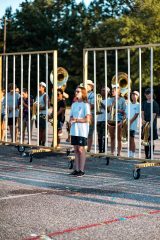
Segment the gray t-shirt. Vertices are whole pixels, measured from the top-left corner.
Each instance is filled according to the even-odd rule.
[[[4,97],[4,104],[6,108],[7,106],[8,118],[13,118],[14,110],[15,108],[15,117],[18,117],[19,116],[18,103],[20,96],[21,95],[15,92],[15,95],[10,93],[10,92],[6,94],[8,95]],[[14,98],[15,96],[15,100],[14,102]],[[6,100],[7,98],[7,102],[6,104]]]
[[[126,109],[126,103],[124,98],[123,97],[119,97],[118,100],[118,110],[122,110],[124,113]],[[123,113],[118,112],[118,119],[117,117],[118,121],[122,121],[123,119]],[[115,101],[115,97],[112,97],[110,100],[110,105],[113,105],[111,104]],[[116,109],[116,103],[114,107],[115,107],[115,111]],[[116,115],[114,120],[116,121]]]

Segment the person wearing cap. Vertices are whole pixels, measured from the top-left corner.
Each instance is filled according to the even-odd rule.
[[[100,110],[101,110],[99,114],[97,114],[97,125],[98,141],[99,153],[101,153],[105,152],[105,130],[106,114],[106,104],[109,105],[109,101],[110,99],[109,94],[110,90],[107,86],[107,100],[105,99],[106,95],[106,91],[105,87],[102,87],[101,90],[102,101],[101,103]],[[110,113],[107,113],[107,119],[108,121],[110,117]]]
[[[116,85],[112,85],[112,96],[110,100],[110,104],[109,108],[110,108],[111,117],[109,121],[108,122],[108,127],[110,135],[111,141],[111,155],[114,155],[115,147],[115,138],[116,120],[116,98],[117,100],[117,113],[118,138],[118,155],[119,157],[121,152],[122,146],[122,141],[121,143],[122,133],[122,120],[123,120],[126,108],[126,103],[124,98],[122,97],[121,96],[120,88],[118,83],[116,87]],[[113,113],[115,114],[112,114]]]
[[[159,107],[158,103],[154,100],[153,89],[149,88],[148,88],[146,89],[145,90],[145,94],[146,100],[142,102],[142,129],[147,122],[151,124],[151,115],[152,113],[153,119],[153,128],[152,126],[153,132],[153,140],[154,140],[158,139],[157,128],[157,117],[159,113]],[[151,157],[151,152],[154,152],[154,142],[151,144],[152,139],[151,138],[151,127],[150,125],[149,139],[148,137],[149,144],[148,146],[144,146],[145,153],[145,157],[146,159],[150,159]],[[152,95],[153,97],[153,112],[151,113],[151,105]],[[152,144],[153,145],[153,149],[151,151],[151,146]]]
[[[90,152],[92,145],[93,140],[94,126],[94,94],[93,90],[94,88],[94,84],[92,80],[87,80],[87,93],[88,103],[90,104],[91,114],[91,119],[89,128],[88,141],[87,147],[87,151]]]
[[[139,92],[137,91],[132,91],[131,96],[131,102],[128,101],[128,102],[125,113],[126,113],[127,124],[128,122],[128,117],[130,120],[130,136],[129,140],[130,142],[129,147],[130,145],[129,153],[129,157],[135,157],[135,152],[136,148],[135,143],[135,136],[137,129],[138,122],[138,118],[140,110],[140,106],[138,100],[139,96]],[[129,109],[129,113],[128,111]]]
[[[46,83],[42,82],[40,82],[39,87],[39,100],[37,95],[36,99],[37,109],[38,111],[38,106],[39,108],[39,145],[45,146],[46,136],[46,124],[49,124],[45,122],[47,121],[46,120],[47,110],[50,105],[49,97],[47,96],[46,91]],[[36,126],[37,124],[37,118],[36,120]],[[47,103],[48,101],[48,105],[47,107]],[[39,102],[39,106],[38,105]]]
[[[16,86],[17,88],[16,84],[11,83],[10,82],[8,86],[9,92],[5,95],[4,99],[5,109],[7,106],[7,110],[8,114],[7,113],[8,120],[8,124],[10,132],[11,138],[12,143],[14,141],[16,142],[18,139],[18,124],[19,110],[18,103],[20,96],[20,94],[15,92]],[[14,140],[13,132],[13,128],[15,128],[15,138]],[[14,126],[14,122],[15,120],[15,124]]]
[[[22,96],[23,97],[19,98],[19,102],[18,103],[20,109],[21,103],[23,107],[22,118],[23,122],[22,125],[23,127],[22,132],[22,136],[23,142],[24,144],[25,136],[25,131],[27,128],[28,138],[28,145],[29,143],[29,105],[28,92],[26,88],[24,88],[22,92]],[[30,117],[31,115],[31,111],[33,104],[33,99],[30,95]],[[21,133],[21,116],[19,118],[19,129]],[[32,123],[30,118],[30,120],[31,132],[32,134]],[[21,115],[21,111],[20,110],[20,115]]]
[[[57,109],[57,148],[60,148],[60,140],[62,139],[60,139],[62,135],[62,128],[65,121],[65,117],[66,103],[65,99],[63,97],[63,90],[61,89],[57,89],[57,106],[58,104]]]

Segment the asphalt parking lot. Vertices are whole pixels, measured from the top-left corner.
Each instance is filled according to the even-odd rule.
[[[2,145],[0,148],[0,206],[0,239],[5,240],[34,240],[38,239],[73,240],[81,239],[86,240],[93,240],[102,239],[106,240],[133,239],[158,240],[160,235],[160,167],[155,167],[142,169],[141,176],[138,180],[134,180],[132,173],[136,161],[128,161],[112,160],[108,166],[105,158],[88,158],[86,166],[86,176],[79,178],[68,176],[71,171],[68,167],[68,161],[65,153],[47,156],[42,154],[34,158],[31,164],[28,157],[22,157],[15,147]]]

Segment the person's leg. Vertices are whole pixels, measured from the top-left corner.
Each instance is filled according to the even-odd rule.
[[[46,132],[44,128],[43,127],[42,132],[41,139],[43,147],[44,145],[45,147],[46,136]]]
[[[101,122],[97,122],[97,129],[98,137],[98,141],[99,153],[102,153],[102,142],[101,129]]]
[[[2,121],[1,124],[1,140],[4,141],[4,132],[5,126],[4,119],[0,120]]]
[[[122,147],[122,138],[121,140],[122,136],[122,125],[120,125],[122,124],[118,125],[118,156],[120,156]]]
[[[78,146],[79,160],[79,164],[80,164],[79,166],[79,170],[82,172],[84,172],[84,170],[86,159],[86,155],[84,146]]]
[[[78,171],[80,170],[79,158],[79,154],[78,145],[74,145],[75,161],[75,170]]]
[[[28,132],[28,128],[27,123],[25,119],[23,119],[23,128],[22,132],[23,130],[22,134],[23,144],[25,140],[25,133],[27,127],[27,134]],[[20,131],[20,136],[21,134],[21,129]],[[21,139],[21,136],[20,137]]]
[[[134,157],[135,151],[135,141],[134,136],[130,136],[130,149],[131,155],[130,153],[131,157]]]
[[[149,142],[149,159],[151,159],[151,153],[153,152],[154,155],[154,149],[155,149],[154,141],[153,141],[153,146],[151,146],[151,142]],[[152,150],[151,150],[152,149]],[[151,151],[152,151],[152,152]]]
[[[145,146],[144,148],[145,152],[145,158],[148,159],[149,159],[149,146]]]
[[[90,152],[91,150],[92,145],[93,141],[94,126],[94,120],[92,117],[92,121],[89,127],[88,141],[86,142],[88,142],[87,145],[87,151]]]
[[[87,143],[88,146],[87,151],[90,152],[91,150],[92,145],[93,141],[93,132],[91,133],[89,133],[88,140],[88,145]]]
[[[113,126],[109,125],[108,127],[111,141],[111,154],[114,154],[115,146],[115,126]]]

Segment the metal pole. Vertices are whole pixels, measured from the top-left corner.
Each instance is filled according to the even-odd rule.
[[[2,57],[0,57],[0,114],[2,111],[2,103],[1,105],[2,101]],[[2,140],[2,136],[1,132],[2,128],[1,123],[2,123],[1,114],[0,117],[0,140]]]
[[[83,82],[85,89],[87,85],[86,82],[87,84],[88,74],[88,51],[83,50]]]
[[[96,94],[97,96],[96,91],[96,84],[97,86],[96,81],[96,51],[94,51],[94,57],[93,55],[94,59],[94,100],[95,98],[94,105],[94,150],[95,154],[97,150],[96,149],[96,144],[97,140],[96,136],[98,135],[96,135],[97,131],[97,118],[96,114],[97,110],[96,101]]]
[[[53,56],[53,70],[54,74],[53,89],[53,148],[55,149],[57,146],[57,51],[54,51]]]

